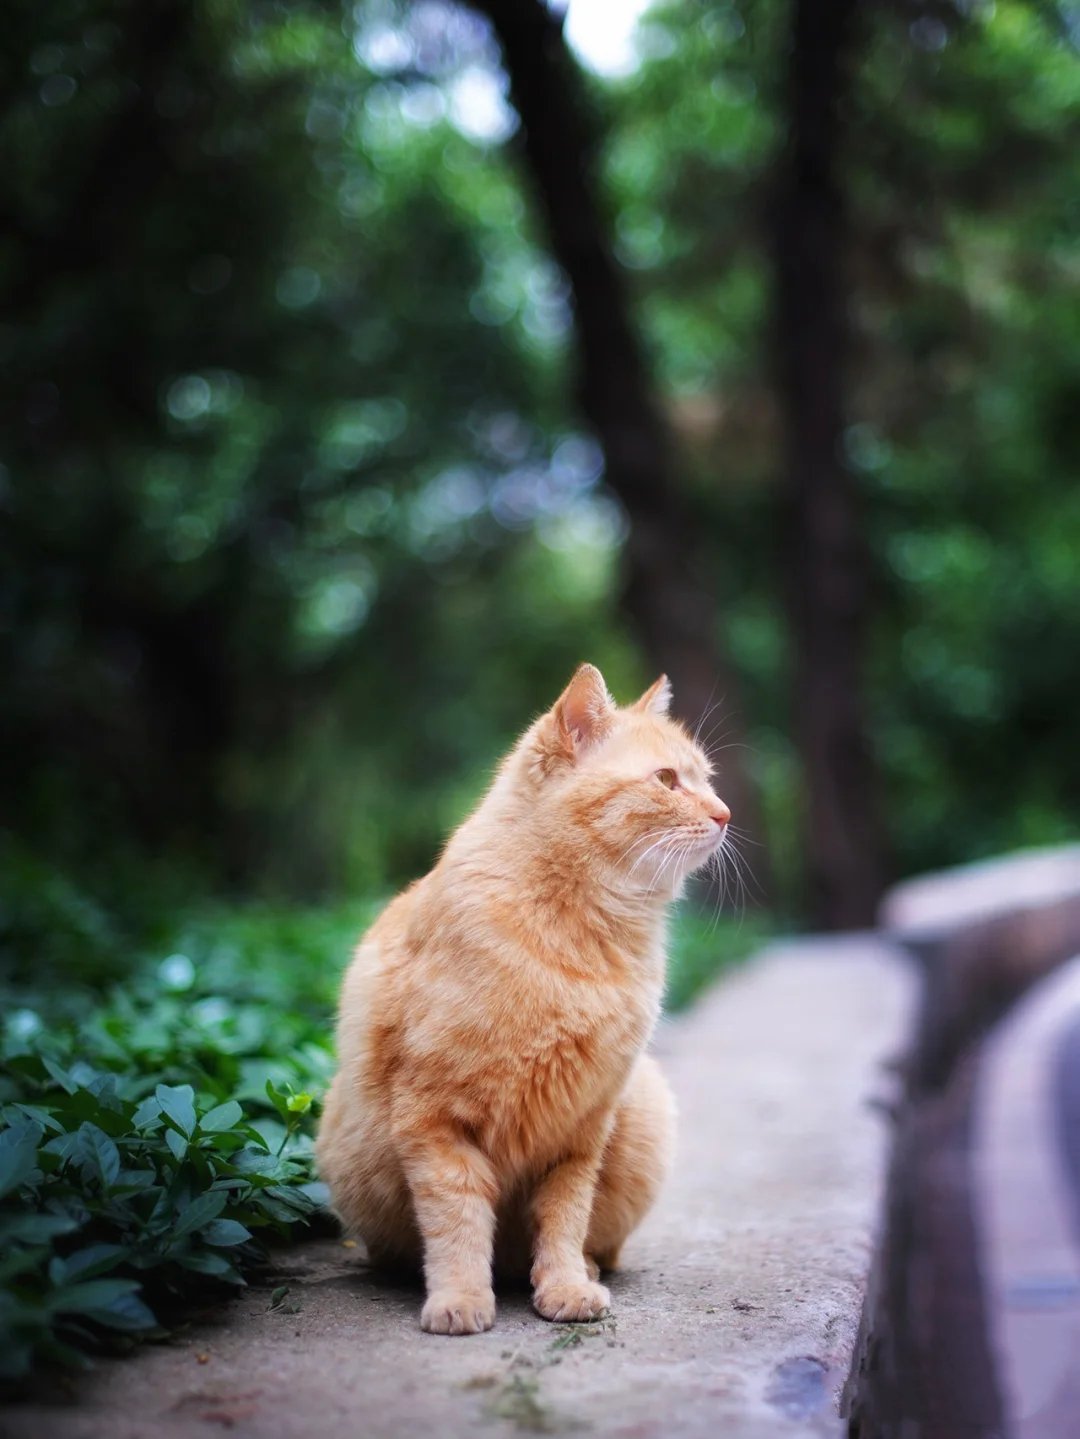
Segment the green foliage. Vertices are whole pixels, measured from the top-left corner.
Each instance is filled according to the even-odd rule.
[[[759,914],[751,914],[735,920],[706,912],[686,903],[677,910],[671,929],[665,1008],[672,1013],[685,1009],[710,983],[748,957],[763,945],[772,933],[772,925]]]
[[[12,823],[128,923],[134,896],[164,887],[173,913],[179,872],[199,891],[225,883],[265,893],[380,892],[423,869],[505,745],[585,655],[602,663],[619,689],[647,681],[617,613],[625,517],[604,489],[600,458],[573,412],[570,307],[522,171],[491,37],[467,7],[165,4],[131,18],[110,0],[14,6],[5,35],[0,141],[10,155],[0,265],[2,588],[0,774]],[[893,5],[865,12],[841,142],[856,325],[846,455],[858,477],[877,581],[868,672],[872,740],[882,767],[891,848],[904,872],[1068,832],[1080,795],[1069,717],[1076,700],[1076,465],[1079,96],[1074,36],[1053,6],[1002,0],[913,15]],[[604,132],[600,169],[616,245],[678,446],[686,500],[711,556],[712,613],[701,617],[728,649],[741,686],[746,765],[762,790],[783,904],[797,891],[801,857],[790,843],[799,790],[776,535],[777,413],[770,372],[770,192],[784,127],[782,86],[790,11],[775,0],[691,1],[649,7],[634,75],[590,86]],[[69,912],[53,946],[77,957],[91,914]],[[484,85],[485,130],[462,100]]]
[[[911,25],[898,11],[882,11],[859,73],[850,169],[865,270],[859,301],[864,373],[855,389],[858,422],[848,434],[849,454],[864,488],[868,527],[880,581],[872,667],[873,731],[882,758],[894,850],[904,871],[981,856],[1019,845],[1062,840],[1074,833],[1080,776],[1070,717],[1076,702],[1078,627],[1074,557],[1080,544],[1080,509],[1072,480],[1078,457],[1076,428],[1069,420],[1080,396],[1080,315],[1073,297],[1077,257],[1076,197],[1080,183],[1080,76],[1075,47],[1053,7],[1007,1]]]
[[[342,962],[368,912],[355,907],[330,915],[262,910],[206,913],[174,933],[175,949],[99,999],[86,990],[8,991],[0,1056],[0,1377],[16,1378],[41,1361],[77,1362],[79,1351],[155,1333],[196,1293],[210,1286],[236,1286],[263,1255],[260,1237],[290,1234],[307,1220],[321,1199],[311,1171],[311,1120],[332,1066],[327,1021]]]
[[[491,50],[462,12],[424,40],[424,20],[373,6],[164,4],[131,16],[110,0],[66,0],[54,7],[16,6],[5,35],[0,143],[11,154],[0,259],[0,420],[1,669],[0,770],[9,819],[64,865],[88,866],[106,832],[109,851],[146,855],[262,891],[376,890],[428,862],[440,840],[449,779],[472,785],[509,733],[588,654],[620,660],[610,618],[618,519],[596,493],[600,464],[555,395],[569,331],[566,303],[504,149],[474,142],[446,100]],[[407,86],[377,56],[387,19],[419,34]],[[488,697],[462,705],[463,674]]]

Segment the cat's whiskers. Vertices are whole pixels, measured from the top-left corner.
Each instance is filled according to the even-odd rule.
[[[662,889],[663,876],[669,864],[673,863],[677,850],[674,836],[673,835],[664,853],[660,864],[653,876],[649,888],[650,892],[656,892]]]
[[[716,740],[716,731],[724,724],[728,717],[722,714],[713,724],[704,738],[698,741],[701,748],[707,753],[711,754],[715,745],[722,746],[722,742],[731,731],[730,727],[723,730]]]
[[[701,731],[712,715],[724,702],[726,696],[722,695],[713,703],[713,696],[715,692],[717,681],[714,681],[709,697],[706,709],[699,720],[694,732],[693,741],[698,744]]]
[[[668,826],[662,826],[648,831],[631,842],[626,849],[620,856],[617,863],[621,864],[627,859],[636,847],[658,837],[662,838],[671,832]]]
[[[740,900],[740,920],[745,917],[746,910],[751,897],[751,891],[754,890],[760,893],[747,858],[739,849],[734,837],[729,844],[727,858],[738,885]]]
[[[746,836],[737,833],[730,839],[730,855],[732,863],[739,873],[745,897],[750,898],[752,892],[760,899],[762,895],[762,891],[756,880],[748,856],[741,850],[740,845],[748,842],[755,843]]]
[[[723,906],[727,893],[726,873],[721,848],[714,851],[706,865],[706,872],[713,871],[716,882],[711,888],[712,912],[709,933],[712,934],[718,928]]]
[[[654,880],[652,888],[653,892],[659,889],[669,862],[672,865],[674,876],[674,865],[689,855],[694,847],[695,842],[692,836],[673,845]],[[678,841],[678,833],[673,831],[673,837]]]
[[[723,839],[709,857],[704,867],[706,873],[711,872],[716,882],[712,885],[710,933],[718,927],[726,903],[731,899],[741,924],[744,919],[751,889],[757,888],[747,857],[739,850],[739,841],[747,839],[742,832],[728,823]]]
[[[661,835],[634,863],[628,872],[627,878],[631,878],[638,867],[653,851],[671,843],[674,836],[672,831],[665,830]]]
[[[722,846],[713,854],[712,861],[717,883],[714,895],[712,929],[718,928],[725,907],[732,898],[736,887],[734,881],[737,877],[731,866],[729,853],[725,852],[726,846]]]

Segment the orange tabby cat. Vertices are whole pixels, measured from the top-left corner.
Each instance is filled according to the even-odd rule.
[[[616,708],[597,669],[583,664],[553,708],[532,725],[507,757],[482,803],[453,835],[432,872],[394,899],[362,940],[342,986],[338,1036],[340,1067],[326,1100],[317,1149],[319,1166],[343,1223],[363,1236],[373,1263],[423,1264],[428,1291],[420,1322],[427,1332],[462,1334],[490,1329],[495,1311],[491,1270],[530,1267],[535,1309],[548,1320],[591,1320],[606,1312],[610,1297],[598,1274],[615,1266],[623,1241],[651,1206],[668,1165],[674,1136],[674,1106],[666,1081],[644,1049],[659,1013],[664,977],[664,917],[667,904],[722,843],[730,814],[710,788],[708,760],[680,725],[667,718],[671,687],[663,676],[629,709]]]

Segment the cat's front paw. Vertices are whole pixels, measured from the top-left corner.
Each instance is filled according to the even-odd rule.
[[[465,1335],[483,1332],[492,1328],[495,1312],[495,1298],[493,1290],[475,1292],[461,1292],[450,1290],[436,1290],[428,1297],[421,1312],[421,1328],[428,1333],[451,1335]]]
[[[595,1282],[555,1281],[540,1284],[534,1292],[533,1303],[537,1312],[546,1319],[558,1322],[586,1322],[601,1318],[609,1312],[610,1296],[607,1287]]]

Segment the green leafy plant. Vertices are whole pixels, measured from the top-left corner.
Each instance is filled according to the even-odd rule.
[[[191,1084],[168,1085],[141,1073],[121,1074],[78,1060],[63,1066],[46,1051],[5,1053],[5,1091],[20,1094],[0,1108],[0,1237],[5,1256],[0,1266],[0,1376],[17,1378],[38,1358],[76,1360],[76,1347],[97,1348],[107,1335],[144,1336],[161,1329],[164,1316],[202,1283],[240,1285],[246,1268],[261,1256],[253,1234],[270,1228],[284,1234],[311,1214],[318,1200],[310,1169],[309,1144],[291,1125],[280,1135],[248,1104],[224,1096],[220,1084],[197,1092]]]
[[[715,917],[688,904],[677,910],[670,936],[665,1007],[669,1012],[677,1012],[687,1007],[718,975],[741,962],[767,941],[775,931],[772,920],[753,913],[737,921]]]
[[[184,949],[140,967],[136,977],[101,999],[84,993],[48,999],[23,990],[11,995],[0,1047],[0,1378],[17,1379],[41,1361],[80,1362],[82,1353],[159,1333],[193,1296],[211,1286],[224,1293],[265,1257],[261,1237],[289,1235],[309,1218],[323,1197],[311,1166],[311,1121],[330,1070],[328,1005],[356,918],[351,914],[328,925],[323,917],[255,910],[204,917],[181,934]]]

